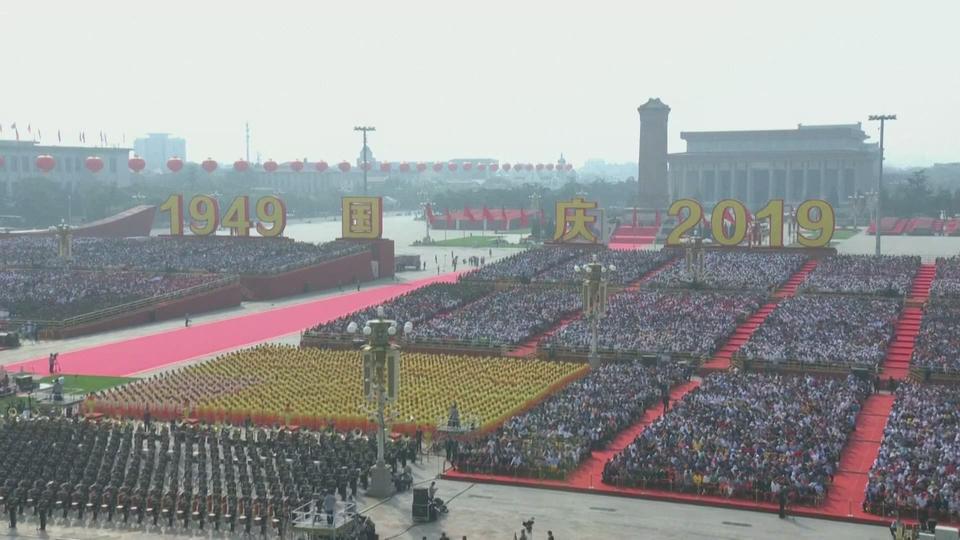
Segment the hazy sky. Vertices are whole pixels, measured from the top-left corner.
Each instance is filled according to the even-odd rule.
[[[234,160],[243,154],[243,122],[252,124],[252,151],[274,159],[351,160],[359,153],[359,136],[351,131],[356,124],[376,125],[371,144],[377,157],[391,162],[491,156],[506,161],[547,162],[562,152],[577,165],[589,158],[634,162],[639,128],[636,107],[653,95],[670,104],[670,152],[684,150],[679,131],[790,128],[800,124],[865,122],[870,113],[897,113],[900,118],[887,129],[888,162],[898,165],[960,160],[960,39],[957,32],[960,1],[666,1],[353,1],[349,2],[75,1],[12,0],[0,2],[4,56],[0,66],[0,122],[8,139],[10,122],[42,128],[44,142],[54,141],[58,127],[72,144],[82,128],[92,142],[103,129],[114,143],[156,130],[186,137],[190,159]]]

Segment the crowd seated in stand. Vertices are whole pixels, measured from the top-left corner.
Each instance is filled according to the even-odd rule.
[[[612,297],[605,313],[599,324],[598,350],[685,353],[700,355],[711,355],[735,329],[742,322],[759,307],[762,297],[757,294],[735,294],[641,291],[630,291]],[[549,346],[582,350],[589,348],[591,339],[591,322],[581,318],[566,325],[545,341]]]
[[[842,379],[831,379],[724,372],[710,375],[667,413],[648,427],[627,448],[604,465],[603,482],[619,486],[681,490],[695,493],[752,499],[775,497],[781,489],[786,489],[791,501],[814,505],[822,500],[837,469],[840,454],[854,425],[862,402],[870,392],[869,383],[852,376]]]
[[[162,274],[134,271],[95,272],[69,269],[0,269],[0,310],[8,311],[13,319],[61,320],[71,317],[216,281],[220,276],[209,274]]]
[[[742,251],[721,252],[707,249],[704,254],[704,269],[703,282],[699,284],[694,283],[694,277],[685,260],[681,258],[657,274],[650,282],[651,287],[664,288],[685,288],[701,286],[707,288],[737,290],[771,290],[783,284],[800,268],[807,259],[806,255],[781,253],[754,253]]]
[[[953,386],[926,385],[904,382],[896,389],[896,400],[887,422],[878,455],[869,473],[864,506],[865,511],[890,515],[899,509],[903,516],[912,518],[925,512],[931,518],[958,520],[960,516],[960,478],[957,471],[960,464],[960,388]]]
[[[486,281],[513,280],[525,282],[549,268],[567,263],[582,253],[580,250],[563,248],[533,248],[498,260],[481,268],[461,276],[461,279]]]
[[[583,277],[574,272],[574,265],[581,266],[594,262],[594,255],[597,262],[605,265],[614,265],[617,270],[606,275],[607,280],[612,284],[623,285],[633,283],[650,271],[661,266],[675,256],[672,252],[661,250],[585,250],[583,254],[567,262],[554,266],[532,280],[538,282],[570,283],[582,281]]]
[[[821,292],[855,294],[877,294],[891,296],[903,296],[909,292],[914,277],[921,263],[919,256],[874,255],[838,255],[822,259],[814,270],[801,285],[801,290],[805,292]]]
[[[272,274],[361,252],[370,248],[362,244],[339,241],[325,243],[320,245],[277,238],[192,237],[188,238],[164,237],[145,238],[75,238],[72,242],[72,258],[68,266],[86,269],[121,268],[167,272],[193,272],[197,271],[232,274]],[[65,264],[58,256],[57,239],[48,237],[16,237],[0,240],[0,266],[21,267],[59,267]]]
[[[139,417],[143,408],[148,406],[158,415],[162,411],[174,411],[180,418],[185,410],[194,410],[198,417],[212,417],[234,423],[244,411],[256,411],[274,419],[289,416],[301,425],[315,418],[336,418],[339,422],[365,423],[361,360],[357,351],[297,347],[269,344],[222,355],[210,361],[170,371],[102,392],[95,396],[96,410]],[[433,425],[445,414],[451,400],[455,400],[463,412],[485,423],[500,418],[540,395],[553,385],[583,369],[583,365],[564,362],[528,361],[517,363],[516,359],[416,353],[407,351],[403,356],[402,389],[395,409],[403,422]]]
[[[415,290],[397,297],[379,306],[383,308],[385,318],[397,321],[399,333],[407,321],[413,323],[415,328],[418,324],[439,314],[459,308],[491,292],[493,288],[490,284],[473,282],[450,283],[436,283]],[[346,329],[350,322],[355,322],[361,329],[368,320],[377,318],[378,306],[372,306],[367,308],[316,326],[306,331],[310,334],[331,335],[347,335]]]
[[[960,255],[947,258],[937,258],[936,263],[936,276],[931,286],[930,295],[936,297],[960,297]]]
[[[641,418],[648,407],[658,402],[664,387],[668,388],[680,382],[683,374],[677,363],[658,368],[645,367],[637,361],[604,364],[550,397],[529,411],[509,419],[493,433],[461,446],[454,464],[459,471],[518,476],[532,476],[563,478],[595,450],[605,447],[615,435]]]
[[[941,299],[929,302],[925,307],[920,330],[915,343],[912,361],[912,366],[927,368],[936,372],[960,372],[960,306],[953,302]]]
[[[895,299],[836,296],[803,295],[783,300],[739,351],[746,359],[778,363],[796,361],[806,363],[859,366],[873,368],[883,361],[888,344],[892,338],[901,306]]]
[[[324,498],[333,495],[333,507],[344,508],[369,485],[369,470],[377,457],[374,439],[353,434],[193,425],[144,421],[93,421],[41,418],[0,424],[0,499],[7,509],[42,511],[48,516],[117,523],[198,529],[262,536],[290,534],[293,509],[307,505],[320,506]],[[388,462],[415,457],[415,445],[409,440],[387,441]]]
[[[535,335],[548,329],[581,308],[580,294],[574,289],[513,287],[495,293],[454,311],[429,320],[414,329],[410,336],[413,340],[440,340],[462,342],[493,346],[517,345]]]

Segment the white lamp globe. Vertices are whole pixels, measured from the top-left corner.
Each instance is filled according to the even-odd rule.
[[[385,315],[385,311],[383,307],[384,306],[378,306],[377,309],[377,313],[378,317],[383,318]]]
[[[397,331],[397,327],[395,325],[391,325],[393,326],[388,327],[387,331],[388,335],[393,336],[395,335]]]
[[[412,322],[408,321],[404,324],[403,328],[404,334],[408,334],[412,332],[413,330],[413,326]]]
[[[573,269],[575,273],[579,273],[580,271],[580,266],[578,265],[574,265]]]
[[[364,326],[363,329],[363,333],[366,337],[367,336],[371,335],[372,331],[372,328],[369,326]]]
[[[618,271],[617,270],[616,266],[612,264],[610,265],[609,266],[609,271],[614,272]]]
[[[355,334],[358,330],[358,326],[356,322],[352,321],[347,325],[347,332],[351,334]]]

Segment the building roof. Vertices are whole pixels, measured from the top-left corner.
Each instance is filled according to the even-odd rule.
[[[78,146],[55,144],[57,145],[44,145],[34,141],[0,140],[0,148],[11,150],[31,150],[40,152],[53,153],[64,151],[81,151],[93,154],[100,152],[130,152],[133,148],[115,146],[107,147],[85,146]]]
[[[800,123],[796,129],[752,130],[718,131],[697,131],[693,132],[683,131],[680,135],[683,140],[689,141],[694,140],[723,139],[727,140],[736,139],[747,139],[761,137],[776,137],[796,139],[814,139],[826,136],[839,136],[856,138],[862,141],[868,138],[862,128],[861,123],[855,124],[817,125],[804,126]]]

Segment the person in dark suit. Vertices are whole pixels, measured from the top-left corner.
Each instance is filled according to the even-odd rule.
[[[782,487],[779,492],[778,496],[779,506],[779,510],[778,514],[780,519],[786,518],[787,491],[786,487]]]

